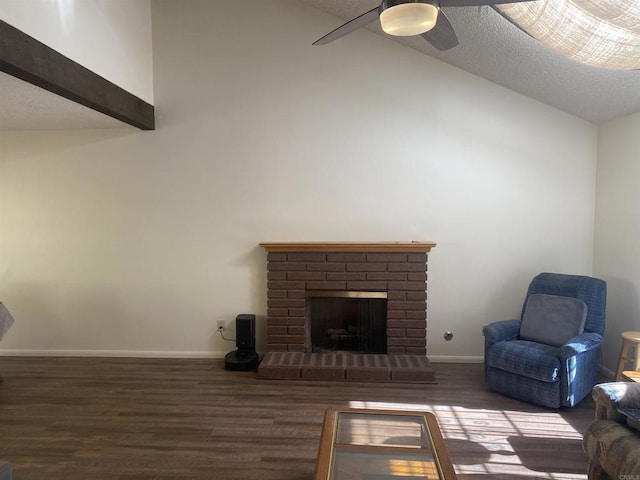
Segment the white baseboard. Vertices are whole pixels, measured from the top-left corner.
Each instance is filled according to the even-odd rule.
[[[214,358],[212,359],[224,358],[227,352],[180,351],[148,351],[126,350],[21,350],[1,349],[0,356],[17,356],[62,357],[119,357],[142,358]]]
[[[23,350],[0,349],[0,356],[7,356],[72,357],[119,357],[142,358],[208,358],[219,359],[224,358],[227,352],[182,351],[150,351],[128,350],[37,350],[33,349]],[[431,363],[483,363],[485,357],[481,356],[456,356],[426,355]]]
[[[220,359],[224,358],[227,352],[185,351],[148,351],[126,350],[22,350],[0,349],[0,356],[23,356],[46,357],[105,357],[138,358],[203,358]],[[481,364],[485,361],[483,356],[457,356],[435,355],[426,355],[431,363],[460,363]],[[615,373],[602,365],[600,373],[610,381],[614,381]]]

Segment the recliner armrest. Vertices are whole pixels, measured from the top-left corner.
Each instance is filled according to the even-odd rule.
[[[585,332],[567,341],[560,349],[559,356],[563,360],[565,359],[593,349],[599,347],[602,342],[603,337],[597,333]]]
[[[485,337],[485,342],[487,345],[491,345],[501,341],[515,340],[519,337],[520,320],[506,320],[491,323],[483,328],[483,334]]]
[[[628,382],[611,382],[595,385],[592,391],[592,396],[596,404],[596,419],[606,419],[619,421],[623,421],[623,416],[616,410],[620,406],[636,408],[640,408],[640,383]]]

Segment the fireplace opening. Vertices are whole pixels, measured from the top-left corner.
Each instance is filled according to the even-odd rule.
[[[374,354],[387,354],[387,348],[387,297],[386,292],[323,291],[307,291],[306,298],[306,328],[305,351],[315,353],[327,353],[343,351]]]

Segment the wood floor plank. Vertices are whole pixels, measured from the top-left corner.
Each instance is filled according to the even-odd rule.
[[[581,436],[594,417],[594,407],[590,397],[574,408],[555,411],[537,407],[490,392],[483,383],[483,366],[474,364],[433,364],[438,383],[425,385],[407,384],[269,380],[256,378],[256,372],[226,372],[220,360],[183,359],[0,357],[0,372],[5,380],[0,386],[0,458],[13,462],[16,480],[162,480],[166,479],[277,480],[308,480],[312,478],[324,411],[329,407],[423,410],[434,412],[440,424],[449,453],[460,479],[490,478],[495,479],[586,479],[586,458],[581,448]]]

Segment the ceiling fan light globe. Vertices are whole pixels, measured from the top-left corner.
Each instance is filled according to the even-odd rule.
[[[436,23],[439,9],[435,6],[427,3],[400,3],[387,8],[380,13],[380,21],[383,31],[388,34],[396,36],[410,36],[422,34],[432,29]]]

